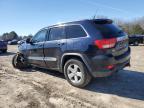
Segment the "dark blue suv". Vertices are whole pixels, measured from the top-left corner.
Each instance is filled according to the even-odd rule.
[[[7,51],[7,42],[0,40],[0,52],[6,53]]]
[[[35,66],[42,68],[50,69],[59,71],[64,73],[65,77],[71,85],[78,87],[84,87],[90,82],[93,77],[105,77],[110,75],[124,68],[125,67],[130,65],[130,49],[128,45],[128,38],[127,34],[123,32],[120,28],[113,24],[112,20],[106,19],[96,19],[94,20],[84,20],[59,24],[58,24],[41,29],[32,39],[28,39],[24,42],[19,45],[19,51],[14,57],[12,62],[14,67],[19,69],[26,68],[28,65]]]

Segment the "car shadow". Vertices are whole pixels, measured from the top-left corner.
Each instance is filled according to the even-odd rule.
[[[35,67],[31,67],[26,69],[21,69],[21,71],[26,72],[37,72],[38,71],[46,74],[51,75],[55,77],[59,77],[60,78],[65,79],[64,74],[57,71],[46,69]]]
[[[8,56],[16,54],[17,53],[12,52],[8,52],[4,53],[0,52],[0,56]]]
[[[108,94],[112,94],[117,95],[119,96],[133,99],[144,100],[144,73],[135,71],[124,70],[110,77],[104,78],[98,78],[94,79],[92,83],[86,87],[86,90],[93,91],[91,92],[96,92]]]
[[[119,96],[133,99],[144,100],[144,72],[140,72],[127,70],[123,70],[118,73],[106,78],[97,78],[93,79],[93,80],[88,86],[83,89],[88,90],[92,92],[102,93],[109,94],[117,95]],[[65,79],[64,74],[59,72],[45,69],[37,68],[33,67],[33,68],[26,69],[21,71],[31,72],[35,72],[37,71],[50,75],[60,78]]]

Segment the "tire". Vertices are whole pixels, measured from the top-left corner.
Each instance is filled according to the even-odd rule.
[[[20,69],[24,69],[28,67],[27,62],[22,54],[18,54],[14,55],[14,56],[12,60],[12,64],[14,68]],[[23,58],[23,61],[21,61],[21,58]]]
[[[136,46],[140,45],[139,44],[138,41],[135,41],[134,44]]]
[[[64,74],[67,81],[73,86],[80,88],[82,88],[89,84],[92,78],[89,74],[87,69],[84,63],[77,59],[71,59],[67,61],[64,66]]]
[[[7,49],[1,51],[4,53],[8,52],[7,51]]]

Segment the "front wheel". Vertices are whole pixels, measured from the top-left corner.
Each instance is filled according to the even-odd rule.
[[[28,67],[27,62],[23,55],[19,53],[18,53],[15,55],[14,56],[12,60],[12,63],[13,67],[19,69],[23,69]]]
[[[83,88],[81,87],[85,87],[89,82],[90,84],[90,82],[92,78],[89,74],[87,69],[83,62],[79,61],[81,60],[73,59],[71,59],[67,61],[64,67],[64,73],[65,77],[70,84],[76,87]]]

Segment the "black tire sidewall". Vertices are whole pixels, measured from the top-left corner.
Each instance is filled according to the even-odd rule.
[[[1,51],[4,53],[8,52],[7,51],[7,49]]]
[[[140,45],[139,44],[137,41],[133,44],[136,46]]]
[[[16,68],[15,61],[15,60],[17,56],[18,55],[14,55],[12,59],[12,64],[14,68]]]
[[[12,60],[12,64],[14,68],[21,69],[27,68],[26,62],[25,64],[19,63],[16,64],[15,62],[17,58],[18,59],[19,56],[23,56],[21,54],[18,54],[14,55],[14,56]]]

